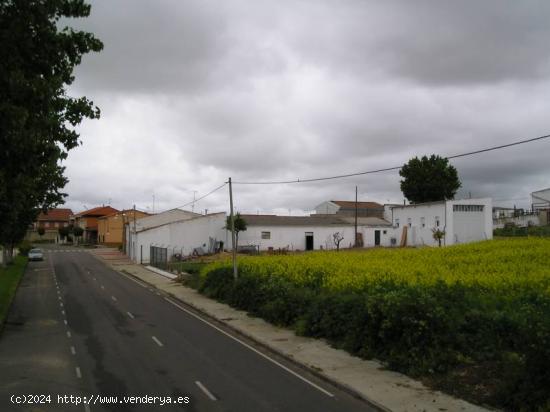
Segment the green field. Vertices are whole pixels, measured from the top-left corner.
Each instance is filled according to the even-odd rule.
[[[276,324],[293,327],[300,334],[328,339],[333,345],[365,358],[377,358],[391,368],[419,378],[435,386],[458,394],[469,399],[512,410],[533,410],[550,408],[550,269],[550,238],[519,238],[484,242],[441,248],[406,249],[378,249],[361,251],[317,252],[290,255],[244,257],[239,260],[239,280],[233,281],[230,262],[219,262],[208,265],[201,272],[200,291]]]
[[[27,262],[27,258],[23,256],[18,256],[14,259],[14,263],[5,268],[0,268],[0,330],[1,330],[6,316],[20,280],[25,270]]]

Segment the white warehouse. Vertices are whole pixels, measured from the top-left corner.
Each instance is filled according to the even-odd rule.
[[[410,246],[438,246],[438,241],[433,238],[433,229],[438,229],[445,232],[442,244],[448,245],[492,239],[493,235],[492,218],[492,200],[488,198],[480,198],[476,199],[467,199],[443,201],[408,205],[387,205],[385,209],[385,219],[392,222],[398,242]]]
[[[334,215],[288,216],[264,215],[240,215],[247,223],[247,230],[239,233],[239,246],[254,246],[262,250],[278,249],[299,250],[337,249],[332,236],[338,232],[343,238],[339,246],[346,249],[355,243],[354,228],[354,218]],[[377,217],[360,217],[358,221],[358,240],[363,247],[382,246],[390,246],[392,229],[391,223]]]
[[[134,229],[131,223],[127,227],[127,236],[129,247],[129,255],[133,262],[147,264],[150,260],[150,248],[153,246],[167,249],[167,255],[169,260],[174,254],[189,255],[197,248],[201,248],[205,251],[213,251],[214,247],[219,247],[221,241],[227,245],[227,232],[225,228],[226,218],[225,212],[203,215],[187,212],[185,216],[178,214],[174,216],[177,220],[163,219],[164,223],[153,226],[143,222]],[[149,218],[137,220],[139,222]]]

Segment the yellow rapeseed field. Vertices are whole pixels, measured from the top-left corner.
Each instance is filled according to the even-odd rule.
[[[291,255],[258,256],[244,257],[239,259],[239,270],[244,275],[268,277],[284,277],[297,285],[322,287],[331,290],[353,289],[358,290],[387,280],[400,283],[432,285],[439,280],[449,284],[460,282],[465,285],[477,285],[492,289],[506,289],[510,287],[527,286],[550,292],[550,240],[545,238],[520,238],[518,239],[487,241],[439,248],[405,249],[380,249],[345,251],[322,251]],[[228,263],[217,263],[215,267],[228,265]]]

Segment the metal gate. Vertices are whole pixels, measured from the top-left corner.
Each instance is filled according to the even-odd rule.
[[[167,248],[156,247],[154,246],[150,246],[150,265],[157,268],[165,270],[168,268],[167,253]]]

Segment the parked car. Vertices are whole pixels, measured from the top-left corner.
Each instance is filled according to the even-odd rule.
[[[43,253],[41,249],[35,248],[36,249],[31,249],[28,254],[28,257],[29,261],[42,261],[43,259]]]

